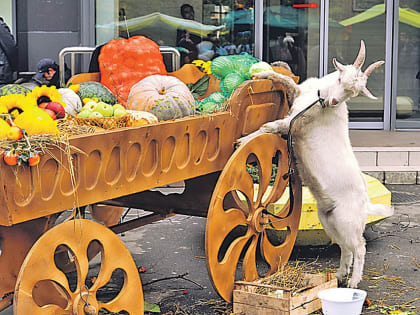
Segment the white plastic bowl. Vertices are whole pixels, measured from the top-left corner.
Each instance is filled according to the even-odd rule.
[[[322,310],[324,315],[358,315],[361,313],[364,301],[367,295],[367,292],[363,290],[347,288],[333,288],[318,292],[318,296],[321,300],[322,306]]]

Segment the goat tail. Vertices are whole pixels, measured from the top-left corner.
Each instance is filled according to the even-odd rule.
[[[394,208],[395,207],[381,204],[372,204],[370,202],[367,208],[367,213],[370,215],[375,215],[389,217],[393,215],[394,213]]]

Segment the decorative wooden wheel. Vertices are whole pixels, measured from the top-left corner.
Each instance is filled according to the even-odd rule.
[[[216,290],[226,301],[231,302],[235,279],[238,262],[242,260],[242,279],[246,281],[252,281],[260,278],[257,267],[257,252],[258,248],[269,269],[264,275],[271,274],[278,270],[278,265],[287,263],[297,236],[302,201],[301,196],[301,183],[297,175],[292,176],[293,206],[290,210],[289,193],[284,207],[273,216],[274,212],[273,203],[279,200],[285,191],[289,180],[282,177],[288,172],[287,144],[280,136],[272,134],[263,134],[256,137],[246,144],[239,147],[230,158],[219,178],[213,193],[208,212],[205,238],[207,267],[212,282]],[[254,165],[258,172],[258,183],[254,184],[249,171],[250,164]],[[278,166],[274,182],[271,189],[270,181],[274,162]],[[286,229],[284,240],[279,241],[277,237],[272,236],[281,229]]]
[[[110,230],[98,223],[83,219],[77,219],[59,224],[41,236],[28,253],[21,267],[16,284],[14,300],[14,314],[80,314],[98,314],[99,310],[104,309],[110,312],[117,313],[124,311],[129,314],[143,314],[144,309],[142,288],[137,268],[129,252],[121,240]],[[67,250],[77,270],[71,275],[67,274],[60,266],[57,259],[57,253],[62,253]],[[91,247],[98,247],[102,248],[95,259],[99,260],[100,268],[93,272],[96,277],[92,277],[92,266],[96,267],[94,262],[89,264],[88,253]]]

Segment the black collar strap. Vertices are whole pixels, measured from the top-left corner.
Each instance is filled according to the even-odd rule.
[[[283,217],[277,216],[271,213],[264,209],[263,213],[268,214],[278,219],[283,219],[288,217],[291,213],[293,209],[294,203],[293,188],[292,186],[293,176],[297,176],[296,171],[293,167],[294,154],[293,153],[293,145],[294,145],[292,137],[292,132],[291,132],[294,122],[300,117],[307,111],[319,102],[324,109],[326,106],[324,99],[320,97],[320,92],[318,89],[318,99],[300,112],[294,117],[292,119],[289,125],[289,128],[286,140],[287,140],[288,156],[288,172],[282,176],[284,180],[289,179],[289,210],[287,214]],[[285,135],[282,135],[282,138],[285,138]]]

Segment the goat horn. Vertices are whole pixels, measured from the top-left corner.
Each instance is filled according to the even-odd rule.
[[[345,69],[343,65],[339,62],[335,59],[337,58],[333,58],[333,63],[337,71],[338,70],[343,71]]]
[[[377,69],[385,63],[384,61],[378,61],[374,63],[368,66],[368,67],[364,73],[367,76],[365,77],[369,77],[371,73]]]
[[[371,99],[377,100],[376,99],[378,98],[376,97],[365,87],[363,87],[361,91],[361,93]]]
[[[359,52],[353,64],[354,67],[356,67],[356,69],[360,69],[362,66],[365,60],[365,44],[363,40],[361,40],[361,44],[360,47]]]

